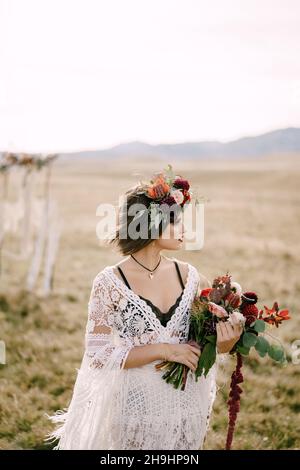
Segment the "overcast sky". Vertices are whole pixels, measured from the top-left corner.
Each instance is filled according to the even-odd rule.
[[[300,0],[52,0],[0,0],[0,150],[44,152],[103,148],[123,142],[141,140],[150,143],[165,143],[214,139],[226,141],[246,135],[254,135],[277,128],[300,125]]]

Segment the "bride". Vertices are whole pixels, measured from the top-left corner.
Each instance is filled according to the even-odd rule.
[[[164,256],[161,250],[177,250],[181,248],[184,236],[182,212],[185,203],[190,201],[189,182],[179,177],[169,179],[161,173],[149,184],[138,184],[125,193],[117,230],[110,242],[111,246],[116,246],[124,257],[120,262],[102,269],[94,279],[89,300],[85,339],[85,351],[77,376],[71,401],[67,409],[58,411],[47,418],[58,425],[45,439],[55,441],[55,449],[99,449],[194,450],[202,449],[216,393],[216,365],[212,367],[206,378],[202,376],[196,381],[191,371],[188,375],[185,391],[176,389],[162,379],[163,372],[155,368],[155,364],[165,360],[183,363],[195,372],[200,352],[198,343],[188,342],[189,316],[191,303],[196,293],[212,285],[192,264]],[[134,218],[129,209],[136,204],[144,204],[146,217],[141,224],[150,234],[149,211],[153,203],[172,208],[169,219],[162,218],[157,228],[157,235],[149,237],[133,237],[128,228]],[[229,353],[241,333],[241,326],[220,322],[221,327],[217,331],[217,354]],[[164,236],[168,228],[168,237]],[[120,236],[125,231],[127,236]]]

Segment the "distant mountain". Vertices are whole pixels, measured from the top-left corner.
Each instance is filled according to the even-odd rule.
[[[124,143],[105,149],[97,151],[88,151],[63,154],[64,157],[89,158],[99,158],[108,157],[112,158],[133,157],[154,157],[170,159],[177,159],[185,158],[189,159],[214,158],[233,158],[256,157],[277,153],[289,153],[300,152],[300,128],[294,128],[293,127],[273,131],[256,136],[250,137],[245,137],[225,143],[217,141],[187,142],[172,144],[163,144],[153,145],[138,141]]]
[[[254,158],[272,154],[284,154],[300,152],[300,128],[290,127],[265,133],[257,136],[245,137],[225,143],[217,141],[187,142],[172,144],[163,144],[153,145],[138,141],[123,143],[106,149],[98,150],[73,152],[69,153],[60,153],[60,160],[70,159],[68,158],[85,159],[123,158],[126,157],[143,158],[147,157],[154,158],[163,158],[167,160],[185,159],[224,158],[232,158],[241,159],[247,157]]]

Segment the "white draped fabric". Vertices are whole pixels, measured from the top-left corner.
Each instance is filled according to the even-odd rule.
[[[190,306],[198,288],[208,288],[204,275],[200,277],[196,268],[188,262],[188,275],[184,291],[179,304],[167,325],[163,326],[149,305],[121,281],[114,271],[114,266],[108,266],[98,273],[93,282],[88,308],[84,356],[76,380],[71,401],[67,409],[57,411],[53,416],[49,416],[52,422],[57,424],[56,429],[45,439],[49,441],[58,439],[55,449],[68,449],[121,450],[125,449],[168,450],[197,450],[202,448],[216,394],[216,364],[210,371],[206,378],[200,377],[196,383],[193,373],[189,372],[185,391],[176,389],[162,379],[163,371],[155,370],[155,365],[159,360],[140,367],[124,369],[125,360],[130,350],[135,346],[164,342],[171,343],[186,342],[188,338]]]

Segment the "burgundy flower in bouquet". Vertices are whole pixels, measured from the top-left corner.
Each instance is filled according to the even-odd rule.
[[[217,349],[217,330],[216,326],[218,322],[228,322],[233,324],[233,319],[238,320],[243,327],[242,334],[229,353],[236,356],[237,364],[231,378],[228,406],[229,419],[226,443],[226,449],[230,449],[232,442],[235,425],[240,405],[240,396],[242,392],[240,385],[243,381],[242,367],[243,363],[242,356],[247,356],[253,346],[261,357],[268,355],[272,359],[280,363],[286,362],[286,354],[281,345],[270,343],[266,338],[266,325],[273,325],[277,327],[284,321],[290,319],[288,310],[280,310],[276,301],[271,309],[265,306],[263,310],[259,310],[257,306],[258,297],[255,292],[243,292],[240,284],[231,281],[231,275],[227,274],[216,277],[213,282],[211,288],[204,289],[195,296],[191,306],[188,342],[195,342],[199,345],[201,353],[198,362],[196,372],[191,371],[186,365],[174,362],[164,361],[155,365],[156,369],[165,371],[162,377],[176,388],[185,391],[188,373],[194,373],[196,381],[201,374],[206,377],[209,371],[216,361]]]

